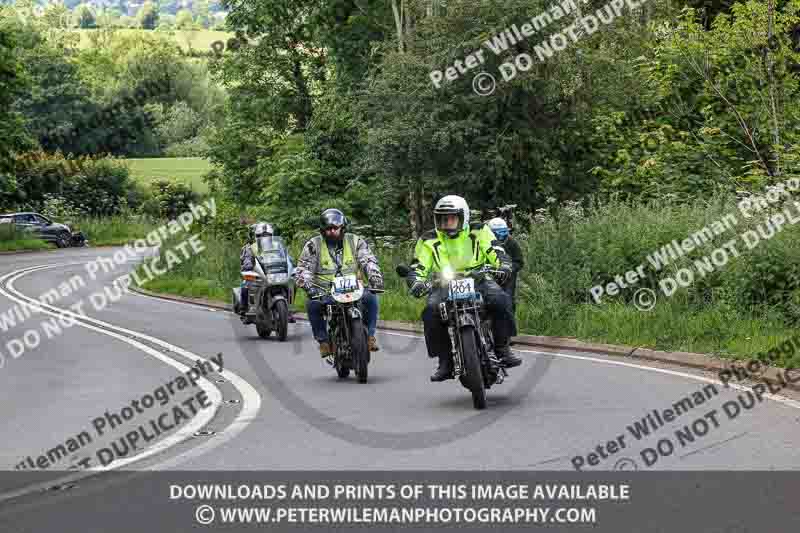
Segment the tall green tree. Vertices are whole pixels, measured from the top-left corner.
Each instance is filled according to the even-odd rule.
[[[77,21],[78,23],[78,27],[82,29],[92,29],[97,27],[97,21],[94,13],[87,4],[81,4],[76,10]]]
[[[194,29],[195,25],[193,15],[191,11],[187,9],[182,9],[177,12],[175,21],[175,25],[176,29],[185,30],[190,30]]]
[[[0,204],[5,205],[16,192],[16,185],[11,173],[14,167],[13,160],[13,155],[17,152],[32,148],[34,144],[32,138],[27,134],[23,117],[19,111],[12,108],[13,102],[31,88],[31,80],[25,71],[24,64],[19,53],[19,43],[13,26],[0,20]]]
[[[158,25],[158,20],[159,14],[153,2],[147,0],[143,5],[137,15],[141,28],[150,30],[154,30]]]

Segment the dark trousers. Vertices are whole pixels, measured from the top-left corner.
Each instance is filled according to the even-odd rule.
[[[306,303],[307,314],[312,327],[312,332],[315,339],[319,342],[329,342],[328,335],[327,326],[322,316],[323,305],[334,303],[333,298],[329,295],[319,299],[308,299]],[[363,313],[369,336],[374,336],[376,328],[379,311],[378,297],[369,290],[365,290],[360,301],[360,306]]]
[[[515,328],[512,308],[511,299],[495,281],[483,281],[476,285],[476,290],[482,294],[484,300],[484,304],[492,315],[494,327],[493,334],[496,347],[506,347]],[[451,353],[451,349],[446,324],[442,322],[439,310],[439,304],[447,298],[447,288],[440,288],[434,290],[428,298],[427,304],[422,314],[428,356],[432,358]]]
[[[515,318],[513,326],[512,336],[517,336],[516,317],[516,295],[517,277],[517,273],[513,273],[507,282],[503,285],[503,289],[510,298],[512,307],[512,312]]]
[[[249,287],[246,281],[242,281],[240,286],[241,290],[240,289],[241,304],[240,311],[245,314],[249,308]]]

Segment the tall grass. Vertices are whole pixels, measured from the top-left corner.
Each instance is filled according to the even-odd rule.
[[[48,243],[39,239],[33,238],[30,234],[22,232],[16,231],[13,224],[5,223],[7,224],[0,224],[0,251],[9,251],[38,250],[52,248]]]
[[[127,217],[122,215],[107,217],[76,217],[68,221],[73,231],[81,230],[92,246],[123,245],[144,237],[150,232],[166,222],[144,217]]]
[[[208,238],[202,238],[204,247],[203,251],[176,265],[165,274],[157,277],[145,283],[143,288],[157,292],[165,292],[190,297],[201,297],[231,303],[231,288],[240,286],[240,246],[233,242]],[[163,253],[179,244],[186,235],[180,234],[166,242],[162,248]],[[161,268],[166,266],[162,263]],[[183,258],[182,254],[178,257]]]

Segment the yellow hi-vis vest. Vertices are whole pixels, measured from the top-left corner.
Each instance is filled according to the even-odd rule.
[[[315,247],[318,249],[317,260],[317,266],[315,274],[316,280],[332,283],[337,271],[336,263],[330,253],[327,244],[321,236],[317,236],[313,239]],[[358,266],[354,256],[355,240],[353,234],[345,234],[344,238],[343,247],[341,271],[341,275],[345,275],[358,274]]]

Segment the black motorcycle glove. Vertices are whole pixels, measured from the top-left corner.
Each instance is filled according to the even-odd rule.
[[[512,267],[506,264],[502,264],[495,276],[498,284],[501,285],[505,284],[512,275]]]
[[[373,274],[373,275],[369,277],[369,284],[371,289],[380,290],[384,290],[384,282],[383,277],[377,274]]]
[[[413,282],[410,288],[410,292],[414,297],[419,298],[425,296],[430,290],[430,285],[422,280],[417,280]]]
[[[325,293],[320,289],[316,287],[304,287],[304,288],[309,299],[316,299],[322,297]]]

